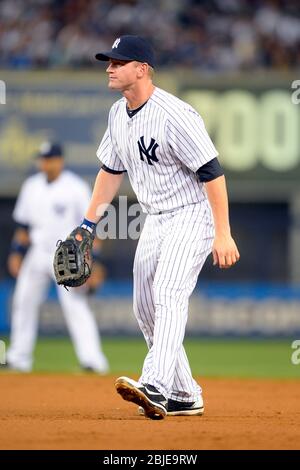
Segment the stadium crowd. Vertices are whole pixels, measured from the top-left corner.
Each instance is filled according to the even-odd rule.
[[[200,68],[209,72],[247,70],[266,68],[284,70],[300,67],[300,9],[299,0],[198,0],[21,0],[0,0],[0,67],[19,69],[33,68],[90,67],[94,65],[93,54],[100,50],[110,49],[111,45],[115,38],[124,33],[144,35],[152,40],[157,51],[157,63],[161,66],[180,66]]]

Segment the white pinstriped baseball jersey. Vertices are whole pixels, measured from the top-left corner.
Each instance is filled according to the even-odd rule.
[[[195,172],[206,163],[215,158],[218,154],[205,128],[202,118],[191,106],[169,93],[156,87],[153,93],[146,104],[137,114],[130,118],[126,110],[126,99],[122,98],[112,106],[109,116],[108,127],[97,152],[98,157],[106,167],[116,171],[127,171],[133,189],[144,212],[152,214],[162,211],[167,211],[183,206],[199,202],[206,198],[203,186]]]
[[[52,254],[58,239],[64,239],[71,231],[75,224],[79,224],[83,213],[88,205],[91,193],[88,185],[74,173],[68,170],[64,170],[56,180],[49,183],[47,180],[46,175],[40,172],[31,176],[23,183],[13,215],[15,221],[29,226],[30,240],[33,245]]]

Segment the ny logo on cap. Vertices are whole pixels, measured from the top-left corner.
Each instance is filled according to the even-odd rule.
[[[156,151],[159,146],[156,142],[154,138],[151,138],[151,141],[147,149],[144,140],[144,136],[142,136],[138,142],[139,151],[141,160],[144,161],[144,154],[147,158],[147,162],[149,165],[153,165],[153,162],[157,162],[159,161],[156,155]]]
[[[112,47],[112,49],[117,48],[120,42],[120,38],[117,38],[113,44]]]

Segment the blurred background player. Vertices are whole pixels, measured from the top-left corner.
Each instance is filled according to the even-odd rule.
[[[90,196],[90,190],[87,184],[73,172],[64,169],[63,149],[59,143],[43,142],[38,155],[38,166],[40,171],[26,180],[21,189],[12,217],[18,225],[13,238],[11,254],[8,259],[8,268],[11,275],[17,278],[12,307],[11,340],[7,354],[8,366],[23,372],[31,371],[33,363],[33,354],[38,328],[39,309],[46,296],[50,282],[53,277],[53,253],[58,239],[64,239],[74,225],[80,222],[82,213],[87,207]],[[90,284],[83,288],[70,289],[69,292],[62,287],[57,287],[57,293],[77,356],[82,369],[103,373],[108,372],[108,362],[102,350],[96,323],[87,301],[87,290],[94,290],[97,284],[103,280],[104,272],[96,262],[95,275],[91,277]]]

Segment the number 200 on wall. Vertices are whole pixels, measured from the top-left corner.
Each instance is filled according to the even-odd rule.
[[[279,90],[265,91],[259,95],[243,90],[232,90],[221,93],[209,90],[191,90],[184,93],[183,99],[191,104],[202,116],[209,134],[213,137],[214,142],[220,154],[220,160],[227,169],[241,172],[250,170],[260,163],[266,168],[275,172],[283,172],[292,170],[300,164],[300,105],[293,104],[290,91]]]

